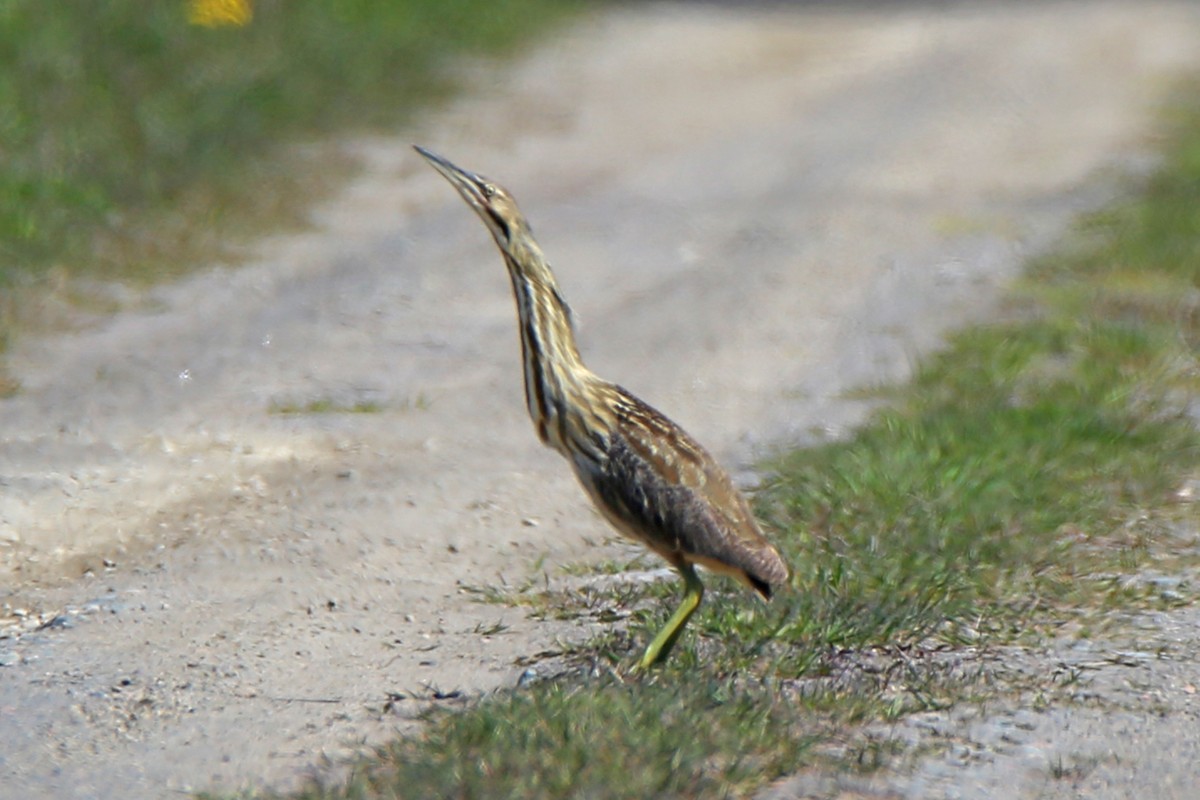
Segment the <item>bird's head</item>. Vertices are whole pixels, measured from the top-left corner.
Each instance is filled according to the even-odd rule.
[[[454,186],[465,200],[476,212],[490,231],[500,249],[511,254],[515,245],[529,233],[529,226],[510,194],[502,187],[482,176],[458,167],[446,159],[424,148],[414,145],[414,149]]]

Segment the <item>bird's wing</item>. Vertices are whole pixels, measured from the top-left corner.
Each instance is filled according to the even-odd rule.
[[[764,537],[744,497],[728,475],[702,447],[676,424],[626,391],[618,388],[614,407],[616,422],[607,446],[607,458],[591,476],[580,476],[607,517],[622,531],[642,541],[669,560],[695,562],[739,578],[768,597],[771,586],[785,583],[789,572],[777,549]]]

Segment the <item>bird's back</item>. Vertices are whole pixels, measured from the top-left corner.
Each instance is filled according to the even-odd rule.
[[[621,532],[647,545],[673,564],[694,563],[736,577],[769,598],[773,587],[787,583],[789,569],[777,549],[763,535],[744,497],[727,474],[706,450],[667,417],[618,386],[609,385],[607,396],[611,423],[604,443],[604,456],[599,461],[577,458],[572,460],[581,482],[605,517]]]

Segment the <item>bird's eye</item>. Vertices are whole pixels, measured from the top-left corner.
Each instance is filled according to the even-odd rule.
[[[490,199],[494,197],[496,193],[495,187],[489,184],[483,184],[482,191],[485,198]]]

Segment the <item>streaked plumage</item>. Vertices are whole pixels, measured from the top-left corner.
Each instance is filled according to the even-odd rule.
[[[524,217],[507,191],[482,176],[461,169],[433,153],[417,146],[417,151],[451,182],[492,233],[508,269],[517,306],[527,406],[540,441],[568,458],[582,486],[608,521],[623,534],[645,544],[681,571],[686,585],[685,602],[645,651],[640,667],[663,660],[702,597],[703,588],[693,569],[694,563],[732,576],[769,598],[774,588],[787,582],[789,570],[778,550],[764,537],[746,501],[727,474],[700,445],[672,421],[619,386],[599,378],[582,363],[576,345],[571,312],[559,290],[553,274]]]

